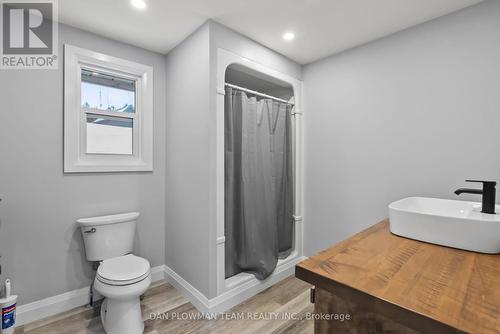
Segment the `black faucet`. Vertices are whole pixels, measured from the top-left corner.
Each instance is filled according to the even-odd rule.
[[[457,196],[463,193],[476,194],[482,194],[482,208],[481,212],[489,214],[495,214],[496,181],[486,181],[470,180],[466,180],[466,182],[477,182],[483,184],[483,190],[477,189],[473,189],[461,188],[456,190],[455,193]]]

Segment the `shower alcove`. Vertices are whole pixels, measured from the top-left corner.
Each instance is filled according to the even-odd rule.
[[[217,287],[217,297],[212,300],[213,304],[210,309],[215,312],[225,310],[239,303],[294,273],[294,265],[303,259],[302,242],[303,238],[302,217],[302,148],[301,119],[302,115],[301,102],[302,83],[295,78],[269,68],[223,49],[218,49],[217,80],[217,98],[216,102],[217,120],[216,132],[217,142],[216,148],[217,160],[216,166],[217,174],[216,188],[217,192],[216,225],[217,247],[216,265]],[[228,275],[226,264],[226,244],[228,235],[225,228],[225,104],[227,91],[226,86],[244,92],[245,96],[252,97],[258,101],[262,99],[278,101],[283,104],[287,104],[290,108],[285,110],[290,114],[289,127],[291,134],[290,138],[293,204],[293,214],[290,218],[292,226],[291,249],[286,253],[286,257],[279,258],[275,268],[269,276],[261,280],[257,279],[254,274],[245,271],[237,272],[233,275]]]

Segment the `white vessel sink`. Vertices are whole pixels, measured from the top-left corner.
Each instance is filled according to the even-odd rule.
[[[393,202],[389,206],[390,229],[393,234],[435,244],[447,246],[477,252],[495,254],[500,253],[500,214],[490,214],[481,213],[481,203],[420,197],[412,197]],[[496,212],[500,213],[500,206],[496,205]]]

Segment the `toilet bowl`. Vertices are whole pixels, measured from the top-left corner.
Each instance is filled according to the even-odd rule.
[[[138,215],[138,211],[120,214],[78,219],[77,222],[81,228],[87,260],[99,263],[94,283],[95,290],[105,297],[101,307],[101,318],[103,326],[107,334],[143,334],[144,324],[142,318],[140,302],[140,296],[147,290],[151,283],[151,273],[149,261],[132,254],[133,243]]]
[[[150,263],[145,259],[131,254],[113,258],[102,261],[98,268],[94,284],[95,290],[105,297],[101,309],[101,318],[103,326],[107,334],[135,334],[142,333],[144,329],[144,323],[142,319],[140,300],[140,296],[147,290],[151,283]]]

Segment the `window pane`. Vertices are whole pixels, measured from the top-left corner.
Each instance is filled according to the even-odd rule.
[[[134,113],[136,104],[135,101],[135,80],[126,79],[98,72],[82,69],[81,75],[82,79],[81,88],[81,103],[82,107],[85,111],[102,110],[129,113]]]
[[[133,119],[125,118],[112,117],[88,114],[87,117],[87,153],[92,154],[133,154]]]

